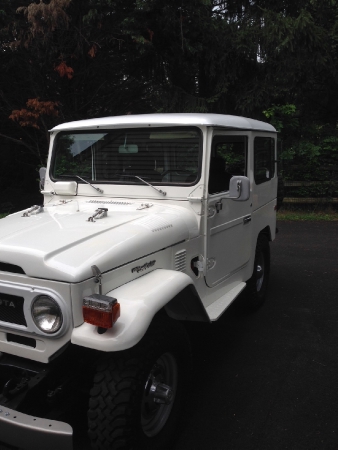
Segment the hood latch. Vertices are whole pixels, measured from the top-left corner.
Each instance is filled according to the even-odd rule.
[[[107,214],[108,208],[98,208],[93,215],[88,218],[87,221],[90,222],[95,222],[94,218],[95,219],[101,219],[107,216]]]
[[[146,209],[151,207],[154,205],[151,203],[143,203],[145,204],[141,204],[137,209],[138,210]]]

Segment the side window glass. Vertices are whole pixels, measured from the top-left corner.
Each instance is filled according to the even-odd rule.
[[[235,175],[242,175],[246,176],[247,171],[246,167],[247,153],[247,136],[215,136],[213,140],[210,164],[209,179],[208,190],[209,194],[213,194],[229,190],[230,179]]]
[[[256,137],[254,141],[254,175],[255,183],[260,184],[270,180],[270,179],[274,177],[275,171],[275,159],[274,155],[275,141],[273,138],[267,137]]]

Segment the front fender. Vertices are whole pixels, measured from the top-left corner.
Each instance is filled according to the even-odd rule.
[[[131,348],[139,342],[146,332],[155,314],[189,285],[193,285],[191,278],[184,273],[170,270],[158,269],[109,292],[106,295],[116,298],[121,306],[121,313],[120,317],[111,329],[108,329],[104,334],[99,334],[96,326],[85,323],[73,330],[71,338],[72,343],[81,346],[106,352],[119,351]]]

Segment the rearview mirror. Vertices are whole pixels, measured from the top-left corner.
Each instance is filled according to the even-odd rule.
[[[127,145],[120,145],[119,148],[119,154],[131,154],[138,153],[138,146],[134,144],[131,144]]]

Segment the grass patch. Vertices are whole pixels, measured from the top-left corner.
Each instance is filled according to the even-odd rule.
[[[10,213],[0,213],[0,219],[5,217]]]
[[[277,212],[277,220],[304,221],[338,221],[338,211],[331,209],[327,209],[320,211],[321,210],[315,211],[310,211],[301,209],[297,210],[282,209]]]

